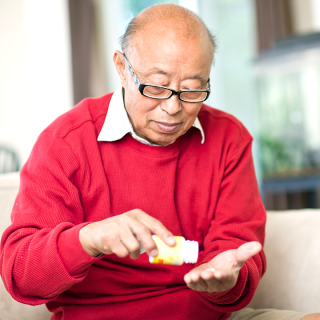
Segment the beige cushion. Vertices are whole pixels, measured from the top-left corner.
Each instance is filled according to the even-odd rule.
[[[6,290],[2,281],[0,281],[0,320],[49,320],[52,314],[47,309],[45,305],[35,306],[35,307],[19,303],[12,298]],[[19,186],[19,173],[11,173],[7,174],[0,174],[0,237],[3,232],[10,224],[10,215]]]
[[[6,174],[0,174],[0,236],[3,232],[10,224],[10,216],[13,205],[19,186],[19,173],[10,173]]]
[[[267,271],[260,283],[255,296],[251,304],[252,308],[269,308],[288,309],[303,312],[320,312],[320,209],[306,209],[302,210],[277,212],[269,212],[267,220],[265,250],[267,258]]]

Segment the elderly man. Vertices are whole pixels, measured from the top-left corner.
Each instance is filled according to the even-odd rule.
[[[225,113],[208,107],[203,104],[210,94],[210,72],[215,46],[214,40],[201,20],[194,13],[175,5],[158,5],[142,11],[129,25],[122,39],[123,52],[115,51],[114,61],[122,86],[116,92],[97,99],[87,99],[52,123],[40,136],[21,174],[21,187],[14,206],[11,225],[4,234],[1,245],[1,273],[7,289],[16,300],[33,305],[46,303],[54,320],[107,319],[227,319],[232,312],[242,309],[249,303],[265,270],[265,257],[261,248],[264,237],[265,211],[261,202],[256,182],[251,154],[251,136],[239,121]],[[156,234],[169,246],[175,246],[174,234],[199,242],[200,252],[197,264],[180,266],[156,265],[148,263],[148,256],[155,257],[159,252],[151,234]],[[246,309],[244,319],[251,319],[252,311]],[[144,246],[147,254],[140,254],[140,243]],[[290,319],[298,319],[303,315],[293,314]],[[231,316],[235,319],[243,315],[236,312]],[[273,319],[282,319],[280,314]]]

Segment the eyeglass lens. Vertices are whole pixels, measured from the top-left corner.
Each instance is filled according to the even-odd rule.
[[[143,92],[143,94],[147,96],[152,98],[163,99],[167,98],[171,95],[171,91],[167,89],[159,87],[149,86],[145,86]],[[205,99],[207,95],[207,92],[195,91],[189,91],[185,92],[181,92],[180,97],[180,99],[190,101],[200,101]]]
[[[144,94],[150,97],[159,98],[166,98],[170,96],[171,95],[171,91],[164,88],[149,86],[145,86],[143,92]]]

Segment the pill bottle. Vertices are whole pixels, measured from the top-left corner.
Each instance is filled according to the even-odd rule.
[[[184,263],[196,263],[198,258],[199,249],[199,245],[197,241],[193,241],[185,240],[185,238],[180,236],[175,236],[176,241],[176,245],[174,247],[170,247],[166,244],[157,236],[153,235],[152,237],[157,245],[158,251],[158,256],[154,257],[149,256],[149,262],[155,264],[180,265]]]

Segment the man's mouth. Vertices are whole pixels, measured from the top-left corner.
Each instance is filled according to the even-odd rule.
[[[160,131],[166,133],[170,133],[174,132],[177,127],[180,124],[178,123],[173,123],[157,122],[155,120],[155,122],[157,126]]]

